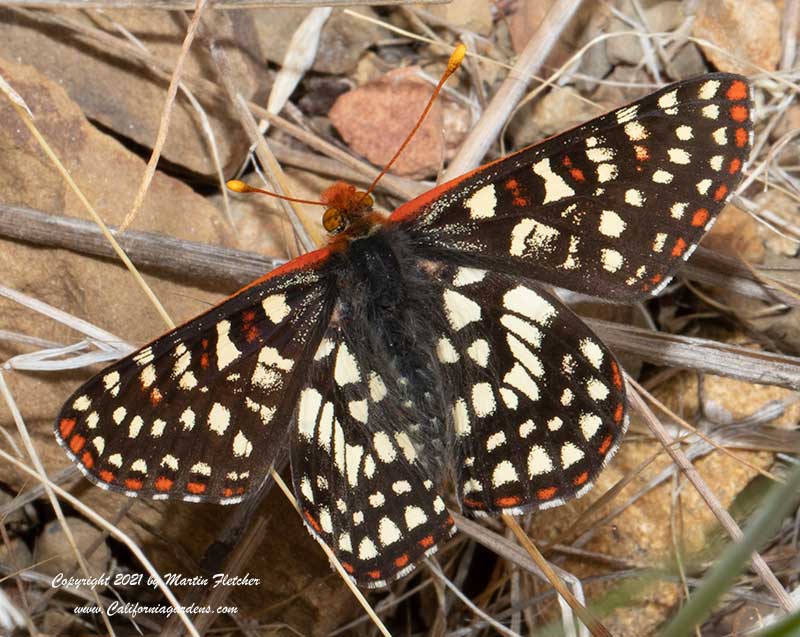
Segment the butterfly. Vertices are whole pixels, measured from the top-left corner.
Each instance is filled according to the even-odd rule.
[[[454,501],[470,515],[515,514],[556,506],[585,493],[617,449],[629,419],[620,363],[590,329],[545,286],[549,284],[618,302],[639,302],[659,293],[694,250],[740,180],[753,141],[748,81],[720,72],[679,82],[555,137],[488,164],[415,198],[386,216],[375,211],[371,196],[343,183],[333,184],[323,195],[329,243],[270,272],[211,309],[102,371],[73,393],[56,420],[56,438],[86,477],[102,488],[131,496],[231,504],[259,491],[285,444],[289,446],[293,486],[304,521],[312,535],[328,545],[357,584],[376,588],[406,574],[455,531],[443,484],[454,484]]]

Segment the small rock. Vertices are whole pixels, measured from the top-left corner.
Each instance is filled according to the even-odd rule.
[[[0,542],[0,564],[12,571],[20,571],[28,568],[33,565],[33,557],[31,551],[25,542],[19,538],[11,538],[9,543]]]
[[[37,568],[40,572],[53,576],[60,574],[68,575],[76,569],[76,559],[73,551],[59,520],[54,520],[47,524],[37,539],[34,550],[34,559],[38,564]],[[97,528],[79,518],[68,517],[65,518],[77,546],[89,568],[90,576],[100,576],[106,573],[111,555],[108,545],[104,542],[100,544],[88,559],[85,553],[88,549],[97,539],[100,532]],[[76,577],[83,577],[82,571],[76,570]]]
[[[752,263],[759,263],[763,261],[764,255],[764,245],[759,232],[760,225],[754,218],[733,205],[729,204],[722,211],[710,232],[703,240],[703,246],[717,251],[725,255],[736,258],[741,257]]]
[[[490,3],[485,0],[453,0],[449,3],[426,6],[424,9],[457,30],[467,30],[483,35],[489,35],[492,25],[492,17],[490,7]]]
[[[639,37],[632,35],[621,35],[609,38],[606,42],[607,55],[609,60],[612,65],[622,64],[635,65],[639,64],[642,60],[644,55],[641,45]],[[608,29],[609,33],[624,32],[633,30],[630,25],[617,18],[613,18],[610,22]]]
[[[396,70],[377,80],[340,96],[329,113],[331,121],[347,144],[356,152],[364,156],[375,165],[382,166],[389,161],[413,127],[431,94],[432,87],[417,77],[415,68]],[[429,176],[437,172],[445,156],[445,138],[443,132],[443,108],[451,108],[451,104],[439,99],[410,143],[392,169],[392,173],[419,178]]]
[[[675,54],[671,60],[667,69],[670,77],[674,80],[678,80],[687,78],[707,72],[707,68],[706,63],[694,42],[686,42]]]
[[[355,88],[355,84],[351,80],[344,78],[324,76],[320,77],[309,77],[302,83],[305,93],[297,102],[298,107],[308,116],[326,115],[338,97],[346,92]]]
[[[341,10],[334,10],[322,30],[316,58],[311,69],[317,72],[337,75],[348,74],[355,68],[364,51],[385,35],[384,31],[376,25],[347,15]],[[283,63],[292,35],[308,13],[308,9],[274,9],[252,10],[253,22],[260,41],[264,43],[263,52],[268,61],[279,65]],[[369,17],[378,18],[377,14],[367,6],[359,6],[358,12]]]
[[[509,132],[512,136],[514,148],[519,148],[538,141],[544,138],[564,131],[576,125],[584,122],[601,113],[581,99],[577,91],[570,87],[556,87],[532,105],[525,105],[516,114],[509,127]]]
[[[675,0],[668,0],[659,2],[644,10],[645,17],[648,29],[652,32],[658,33],[672,31],[681,25],[686,18],[683,2]]]
[[[697,12],[692,35],[710,42],[746,62],[740,62],[712,47],[703,47],[704,54],[721,71],[747,74],[756,71],[748,62],[768,70],[776,70],[781,50],[780,39],[780,29],[781,17],[778,7],[770,0],[752,0],[746,3],[738,0],[701,0]]]

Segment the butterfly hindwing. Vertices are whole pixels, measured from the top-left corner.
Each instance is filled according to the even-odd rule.
[[[297,391],[295,374],[309,350],[320,337],[315,326],[325,321],[329,294],[324,273],[308,268],[272,276],[249,287],[209,311],[114,364],[79,388],[65,405],[56,422],[56,438],[87,477],[101,487],[128,495],[229,503],[253,493],[262,482],[277,453],[291,417],[292,401],[285,399]]]
[[[617,448],[627,425],[625,391],[621,371],[613,355],[577,316],[541,286],[517,277],[469,267],[455,267],[439,263],[435,278],[443,284],[442,299],[448,322],[437,343],[437,357],[457,391],[452,397],[451,422],[456,440],[454,457],[459,497],[465,509],[477,513],[515,513],[559,504],[586,491]]]
[[[311,367],[309,376],[299,395],[291,453],[294,485],[304,519],[310,531],[327,544],[357,583],[371,587],[381,586],[411,570],[417,561],[434,551],[439,543],[453,532],[453,523],[435,484],[422,465],[408,431],[414,420],[415,412],[412,406],[402,404],[396,378],[388,365],[376,372],[374,365],[379,359],[366,355],[362,344],[350,341],[340,324],[333,322],[323,338]],[[348,333],[358,333],[351,324]]]
[[[661,289],[691,254],[742,177],[742,166],[750,153],[752,125],[747,80],[731,74],[713,74],[680,82],[574,129],[513,154],[448,183],[398,208],[391,217],[416,233],[420,248],[438,252],[467,254],[487,267],[615,301],[641,300]]]

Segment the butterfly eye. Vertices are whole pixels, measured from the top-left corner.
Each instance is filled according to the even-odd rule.
[[[371,195],[363,191],[358,191],[355,193],[355,197],[359,202],[361,207],[365,209],[371,209],[374,204],[374,200]]]
[[[337,234],[344,230],[346,226],[346,219],[339,208],[328,208],[323,215],[323,226],[328,233],[333,234]]]

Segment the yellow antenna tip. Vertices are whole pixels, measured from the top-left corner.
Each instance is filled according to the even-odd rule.
[[[449,75],[453,73],[459,67],[467,53],[466,47],[463,43],[459,43],[451,55],[448,62],[446,74]]]
[[[231,191],[239,193],[253,192],[253,188],[244,182],[239,180],[230,180],[226,182],[226,185]]]

